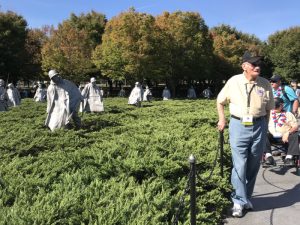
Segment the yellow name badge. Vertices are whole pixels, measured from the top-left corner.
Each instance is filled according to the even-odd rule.
[[[250,126],[253,125],[253,116],[251,115],[246,115],[242,117],[242,124],[246,126]]]

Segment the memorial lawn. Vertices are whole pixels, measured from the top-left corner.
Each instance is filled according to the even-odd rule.
[[[24,99],[20,107],[12,108],[9,112],[0,112],[0,224],[156,224],[170,224],[177,209],[188,180],[189,167],[188,156],[193,153],[197,161],[198,175],[204,179],[208,176],[212,168],[218,146],[218,133],[216,128],[217,118],[215,100],[182,100],[156,101],[144,103],[142,109],[127,105],[127,98],[104,98],[105,112],[98,114],[82,114],[82,130],[59,130],[52,132],[43,125],[46,115],[46,103],[38,103],[30,99]],[[225,145],[225,178],[220,177],[220,167],[218,162],[211,178],[205,182],[197,179],[197,224],[219,224],[229,203],[228,196],[230,189],[230,158],[228,145]],[[189,196],[186,194],[183,210],[179,215],[180,224],[189,224]]]

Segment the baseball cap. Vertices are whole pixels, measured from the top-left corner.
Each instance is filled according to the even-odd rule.
[[[250,64],[258,62],[262,60],[262,56],[259,56],[254,54],[249,51],[246,51],[243,56],[242,59],[243,64],[245,62],[252,63]]]
[[[279,75],[273,75],[270,79],[270,81],[275,82],[275,83],[279,81],[280,79],[281,81],[281,76]]]

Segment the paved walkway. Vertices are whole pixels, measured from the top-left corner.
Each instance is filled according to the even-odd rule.
[[[224,222],[225,225],[293,225],[300,224],[300,176],[296,174],[296,169],[294,168],[284,167],[280,157],[274,157],[277,163],[277,167],[263,168],[261,166],[257,179],[253,196],[252,202],[254,206],[254,210],[246,213],[244,217],[240,218],[235,218],[231,217],[226,219]]]

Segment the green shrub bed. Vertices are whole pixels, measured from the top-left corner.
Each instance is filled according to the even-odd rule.
[[[82,114],[82,130],[59,130],[52,132],[43,125],[46,115],[46,103],[38,103],[28,99],[23,100],[22,105],[7,112],[0,112],[0,224],[131,224],[171,224],[188,181],[189,166],[188,157],[192,153],[197,161],[197,174],[205,180],[211,171],[218,146],[218,133],[216,129],[217,117],[215,101],[203,100],[184,100],[156,101],[144,103],[142,108],[137,108],[127,105],[127,98],[105,98],[105,112],[100,114]],[[215,168],[212,177],[205,182],[197,180],[197,224],[220,224],[229,203],[228,196],[229,191],[230,159],[228,146],[224,144],[225,150],[225,177],[221,178],[219,163]],[[185,194],[183,211],[179,213],[179,224],[189,224],[189,196]]]

